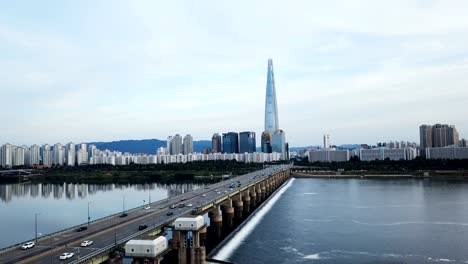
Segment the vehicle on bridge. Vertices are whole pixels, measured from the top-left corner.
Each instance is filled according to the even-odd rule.
[[[138,229],[141,230],[143,230],[147,228],[148,227],[145,223],[144,225],[139,225]]]
[[[123,218],[124,217],[128,216],[128,214],[124,212],[125,213],[122,213],[119,217]]]
[[[190,214],[195,215],[202,211],[202,207],[199,206],[197,207],[190,212],[192,213]]]
[[[70,252],[66,252],[61,255],[59,257],[60,260],[65,260],[73,257],[74,255],[74,253]]]
[[[170,216],[174,214],[175,213],[171,212],[169,212],[165,215]]]
[[[82,247],[86,247],[93,244],[93,241],[89,240],[86,240],[82,242],[81,245]]]
[[[174,204],[170,206],[170,209],[175,209],[177,206]]]
[[[21,249],[26,250],[24,249],[29,249],[35,246],[35,242],[31,242],[33,241],[29,242],[28,242],[22,245],[21,248]]]
[[[186,207],[185,206],[185,204],[181,203],[177,206],[180,208]]]
[[[87,230],[87,226],[82,226],[80,227],[75,231],[80,232],[86,230]]]

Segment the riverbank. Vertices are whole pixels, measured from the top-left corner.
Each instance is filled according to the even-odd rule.
[[[468,174],[454,174],[456,173],[443,174],[437,173],[439,174],[325,174],[303,173],[295,172],[291,174],[295,178],[329,178],[352,179],[357,179],[361,178],[372,179],[402,179],[406,178],[421,179],[441,179],[468,180]]]

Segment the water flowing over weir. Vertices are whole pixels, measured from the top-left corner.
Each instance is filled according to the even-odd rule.
[[[280,190],[277,191],[275,195],[270,198],[263,206],[258,209],[245,224],[240,227],[239,231],[235,233],[223,247],[216,252],[213,258],[216,259],[226,261],[234,252],[238,248],[241,243],[245,241],[252,232],[252,231],[261,221],[264,217],[271,209],[285,191],[291,186],[295,179],[291,178]]]

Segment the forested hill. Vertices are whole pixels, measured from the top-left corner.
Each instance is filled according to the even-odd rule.
[[[127,152],[134,153],[140,153],[155,154],[158,147],[166,147],[166,140],[152,139],[144,139],[142,140],[125,140],[106,142],[89,142],[88,144],[96,145],[97,148],[101,150],[107,149],[115,151]],[[199,141],[194,141],[193,144],[195,152],[202,152],[203,148],[211,147],[211,141],[207,140],[201,140]]]

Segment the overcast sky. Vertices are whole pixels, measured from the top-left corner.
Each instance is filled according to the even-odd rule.
[[[372,143],[391,140],[419,141],[418,126],[423,123],[446,123],[456,125],[461,135],[468,137],[468,1],[399,0],[385,1],[366,0],[358,1],[153,1],[95,1],[32,1],[0,1],[0,98],[1,102],[0,143],[31,144],[101,141],[156,138],[163,139],[172,134],[193,134],[194,140],[209,139],[214,132],[240,131],[249,130],[256,131],[259,138],[264,126],[264,109],[267,63],[269,57],[274,63],[280,126],[285,131],[291,146],[320,144],[324,133],[330,133],[332,144],[355,143]]]

